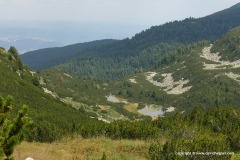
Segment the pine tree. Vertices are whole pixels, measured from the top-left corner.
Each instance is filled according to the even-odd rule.
[[[8,52],[12,53],[12,54],[17,61],[19,59],[19,55],[17,49],[13,46],[11,46],[8,51]]]
[[[12,97],[8,96],[6,100],[1,97],[0,98],[0,159],[9,160],[13,160],[12,154],[16,145],[20,143],[23,139],[22,130],[25,126],[31,122],[31,120],[27,115],[27,111],[28,107],[25,105],[23,105],[17,116],[12,120],[8,119],[9,111],[12,110]]]

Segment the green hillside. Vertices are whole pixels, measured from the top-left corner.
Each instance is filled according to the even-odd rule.
[[[72,129],[73,124],[77,126],[80,125],[84,125],[92,122],[96,123],[84,115],[84,112],[77,111],[77,110],[65,104],[58,99],[54,98],[48,94],[44,93],[44,92],[39,83],[39,75],[29,70],[27,66],[23,64],[21,60],[18,56],[16,49],[12,47],[9,52],[2,48],[0,48],[0,80],[1,84],[0,89],[0,96],[4,98],[11,94],[14,98],[14,112],[20,109],[19,107],[26,103],[29,107],[29,115],[33,120],[33,124],[26,133],[29,140],[46,141],[52,141],[57,139],[65,135],[72,133]]]
[[[57,65],[56,68],[80,78],[91,78],[115,80],[121,77],[127,76],[143,70],[148,70],[153,68],[155,64],[155,60],[162,56],[168,51],[176,49],[179,45],[191,43],[202,40],[214,41],[230,29],[240,25],[239,19],[240,11],[240,5],[238,4],[230,8],[202,18],[188,18],[184,20],[171,22],[159,26],[155,26],[139,33],[130,39],[126,39],[112,43],[108,43],[102,46],[96,47],[94,44],[91,48],[91,42],[88,49],[79,51],[72,55],[71,46],[63,47],[60,52],[59,49],[47,49],[35,51],[22,55],[24,62],[34,69],[40,70],[52,66]],[[62,58],[58,56],[58,52],[62,55],[68,55],[68,58]],[[150,51],[152,49],[155,51]]]

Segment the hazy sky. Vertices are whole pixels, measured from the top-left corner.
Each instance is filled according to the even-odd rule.
[[[62,39],[66,39],[67,42],[73,42],[88,41],[98,39],[111,38],[115,38],[119,39],[133,36],[135,34],[154,25],[158,25],[175,20],[181,20],[190,16],[196,18],[205,16],[230,7],[240,1],[238,0],[0,0],[0,21],[1,25],[0,28],[6,25],[10,25],[4,28],[14,27],[19,28],[19,24],[25,27],[28,27],[34,25],[41,29],[42,28],[53,29],[48,31],[39,31],[39,35],[48,34],[43,36],[54,39],[58,39],[59,33],[65,34]],[[34,31],[11,30],[9,32],[14,34],[19,33],[27,35],[31,35],[38,32]],[[40,25],[35,22],[44,22],[44,25]],[[33,23],[25,23],[28,21],[33,21]],[[74,28],[72,24],[77,24]],[[1,30],[0,35],[2,34],[3,30]]]
[[[239,0],[0,0],[0,20],[41,21],[71,21],[83,23],[114,23],[127,24],[156,25],[173,20],[179,20],[188,17],[201,17],[229,7],[239,2]]]

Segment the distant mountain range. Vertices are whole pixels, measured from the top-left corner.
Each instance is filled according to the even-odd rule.
[[[73,22],[52,22],[44,21],[46,22],[36,21],[2,21],[0,28],[0,46],[4,47],[7,49],[11,46],[17,47],[20,54],[31,51],[45,48],[56,47],[72,44],[79,42],[86,42],[101,39],[101,38],[108,39],[113,38],[117,39],[121,39],[129,36],[133,36],[135,32],[140,31],[147,27],[140,25],[136,25],[126,24],[128,25],[110,24],[105,23],[103,24],[89,24]]]
[[[60,42],[44,38],[32,37],[25,37],[13,36],[15,37],[9,36],[2,37],[0,37],[0,46],[5,47],[3,48],[8,49],[11,47],[9,46],[14,46],[18,48],[18,50],[19,54],[23,54],[23,53],[31,51],[36,50],[43,48],[48,48],[53,47],[60,46],[64,45]]]

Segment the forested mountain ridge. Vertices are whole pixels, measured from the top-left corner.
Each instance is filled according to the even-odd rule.
[[[103,48],[107,45],[117,42],[117,40],[112,40],[108,39],[110,40],[99,40],[90,42],[68,45],[64,47],[47,48],[29,52],[27,54],[21,55],[23,61],[33,69],[39,70],[53,66],[59,64],[66,62],[71,59],[77,54],[79,54],[79,56],[86,56],[90,55],[96,50]]]
[[[54,54],[56,59],[43,56],[45,53],[49,53],[48,49],[46,50],[35,51],[22,55],[24,62],[34,69],[42,69],[59,64],[56,68],[60,68],[61,70],[70,74],[81,78],[88,77],[102,79],[108,79],[112,80],[129,75],[132,75],[138,71],[151,69],[154,65],[154,59],[156,55],[159,57],[165,54],[167,51],[175,49],[178,45],[195,42],[201,40],[205,40],[214,41],[230,29],[240,25],[239,19],[240,11],[240,6],[238,4],[230,8],[202,18],[188,18],[184,20],[171,22],[158,26],[154,26],[147,30],[137,34],[130,39],[126,39],[112,43],[96,48],[89,46],[88,50],[79,51],[71,57],[72,54],[69,55],[69,59],[64,60],[65,63],[60,64],[60,62],[57,58],[57,54]],[[146,51],[154,46],[160,48],[152,57],[150,52]],[[69,51],[65,50],[61,54],[67,55]],[[38,57],[47,62],[37,61]],[[52,53],[55,50],[51,50]]]
[[[154,26],[136,35],[133,39],[141,39],[143,43],[148,43],[155,42],[153,43],[164,42],[170,42],[174,41],[184,43],[190,43],[202,40],[214,41],[224,34],[230,29],[234,28],[240,25],[239,19],[240,17],[239,12],[240,14],[240,3],[239,3],[229,8],[210,15],[205,17],[199,18],[193,18],[191,17],[181,21],[175,21],[171,22],[158,26]]]

